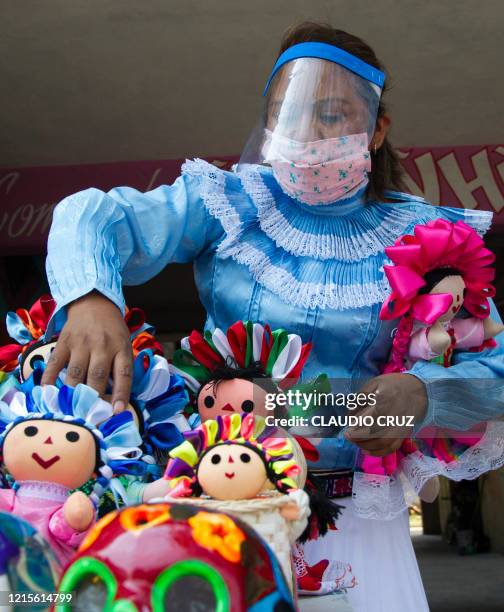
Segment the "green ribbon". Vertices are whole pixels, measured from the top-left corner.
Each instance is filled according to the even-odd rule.
[[[201,383],[209,379],[210,373],[206,367],[196,361],[192,353],[184,349],[179,349],[174,352],[172,361],[175,366],[191,376]]]
[[[273,339],[271,350],[266,364],[265,371],[268,376],[272,376],[272,371],[275,364],[278,359],[280,353],[284,349],[288,342],[288,334],[286,330],[279,328],[279,329],[272,331],[272,341]]]
[[[315,399],[319,393],[331,393],[332,391],[331,385],[327,375],[325,374],[320,374],[316,379],[294,386],[290,390],[294,392],[298,390],[302,393],[304,398],[309,397],[309,394],[314,394],[307,406],[304,403],[301,405],[294,403],[289,405],[288,410],[288,416],[308,416],[315,412],[319,406],[317,404],[313,405]]]

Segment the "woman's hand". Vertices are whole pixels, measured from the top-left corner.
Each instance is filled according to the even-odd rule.
[[[374,423],[373,427],[349,427],[345,433],[346,438],[358,446],[366,453],[377,456],[383,456],[393,452],[400,447],[404,439],[411,437],[413,432],[413,427],[406,424],[400,424],[401,420],[407,422],[410,416],[414,417],[412,425],[418,425],[425,417],[428,402],[426,389],[422,381],[410,374],[387,374],[376,377],[368,382],[359,392],[369,395],[374,394],[376,398],[376,404],[371,406],[372,402],[355,414],[361,416],[369,415],[373,417]],[[389,424],[384,423],[380,425],[377,421],[378,417],[384,417],[389,416],[400,417]]]
[[[111,373],[113,380],[112,402],[115,412],[121,412],[127,406],[130,394],[133,358],[129,331],[119,310],[112,302],[97,292],[93,292],[77,300],[68,306],[68,319],[58,339],[57,344],[48,361],[42,380],[42,384],[54,384],[61,370],[67,366],[66,384],[73,386],[84,382],[98,391],[100,395],[104,394]]]

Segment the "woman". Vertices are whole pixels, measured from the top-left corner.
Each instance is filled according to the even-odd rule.
[[[383,271],[384,248],[418,224],[440,217],[454,221],[460,218],[483,233],[491,223],[489,213],[433,207],[421,199],[401,193],[400,166],[386,135],[390,124],[382,99],[385,75],[372,49],[359,38],[325,25],[305,23],[287,32],[267,87],[265,111],[246,148],[236,172],[223,172],[202,161],[187,162],[178,181],[145,194],[129,188],[117,188],[106,194],[93,188],[69,197],[56,208],[48,246],[47,275],[59,309],[66,308],[68,318],[42,381],[50,384],[61,368],[68,364],[67,384],[86,382],[103,392],[110,370],[115,380],[113,398],[115,409],[121,411],[128,400],[131,372],[130,341],[120,312],[125,308],[120,284],[141,284],[157,274],[169,263],[193,261],[200,298],[208,313],[207,328],[226,328],[238,319],[266,321],[274,327],[286,326],[314,346],[305,370],[309,377],[324,371],[349,387],[367,378],[366,391],[377,392],[377,404],[365,409],[376,414],[413,414],[418,429],[429,423],[463,429],[497,414],[502,385],[484,407],[468,378],[502,379],[504,362],[501,348],[481,353],[460,353],[450,371],[419,361],[409,373],[378,376],[390,350],[393,322],[379,322],[378,311],[389,290]],[[350,499],[346,497],[338,531],[305,546],[304,567],[321,569],[315,589],[347,588],[354,609],[417,612],[428,609],[409,536],[406,510],[386,522],[358,517]],[[386,437],[372,437],[349,431],[347,437],[320,441],[320,461],[313,467],[330,474],[331,483],[347,482],[355,461],[356,443],[366,452],[381,456],[397,449],[407,430],[389,430]],[[340,580],[352,567],[353,579]]]

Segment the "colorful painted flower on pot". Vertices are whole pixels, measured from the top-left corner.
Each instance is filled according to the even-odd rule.
[[[59,587],[60,594],[73,593],[73,602],[55,607],[57,612],[100,612],[104,610],[122,610],[130,612],[163,612],[167,610],[201,609],[222,612],[268,612],[272,610],[295,611],[295,606],[278,563],[271,551],[250,527],[237,519],[221,513],[185,505],[164,503],[137,506],[124,509],[98,522],[62,576]]]

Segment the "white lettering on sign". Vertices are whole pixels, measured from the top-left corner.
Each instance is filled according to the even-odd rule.
[[[495,211],[499,213],[504,206],[504,199],[499,189],[493,174],[487,151],[483,149],[470,158],[474,171],[476,177],[468,181],[464,177],[454,154],[451,153],[438,160],[438,164],[450,186],[453,190],[464,208],[473,209],[478,205],[478,200],[474,195],[474,191],[479,188],[483,189]]]
[[[22,235],[31,236],[38,227],[40,235],[44,235],[47,231],[51,223],[52,218],[52,214],[55,204],[42,204],[40,205],[26,204],[13,210],[4,212],[0,217],[0,233],[5,227],[8,238],[16,238]],[[7,196],[20,177],[20,173],[16,172],[12,172],[0,178],[0,191]]]
[[[12,172],[0,178],[0,189],[6,184],[5,194],[8,194],[14,185],[20,177],[20,172]]]
[[[502,181],[504,184],[504,161],[496,165],[496,167],[498,171]],[[503,156],[504,156],[504,146],[500,146],[496,148],[496,152]]]
[[[404,180],[408,188],[412,194],[422,197],[427,201],[434,204],[440,204],[440,188],[436,169],[436,165],[432,154],[429,152],[416,157],[413,161],[417,168],[421,178],[421,185],[418,185],[411,175],[405,172]],[[403,155],[400,158],[408,158],[409,154]]]
[[[159,175],[162,169],[163,168],[157,168],[153,174],[146,188],[146,191],[149,191],[153,189]]]

